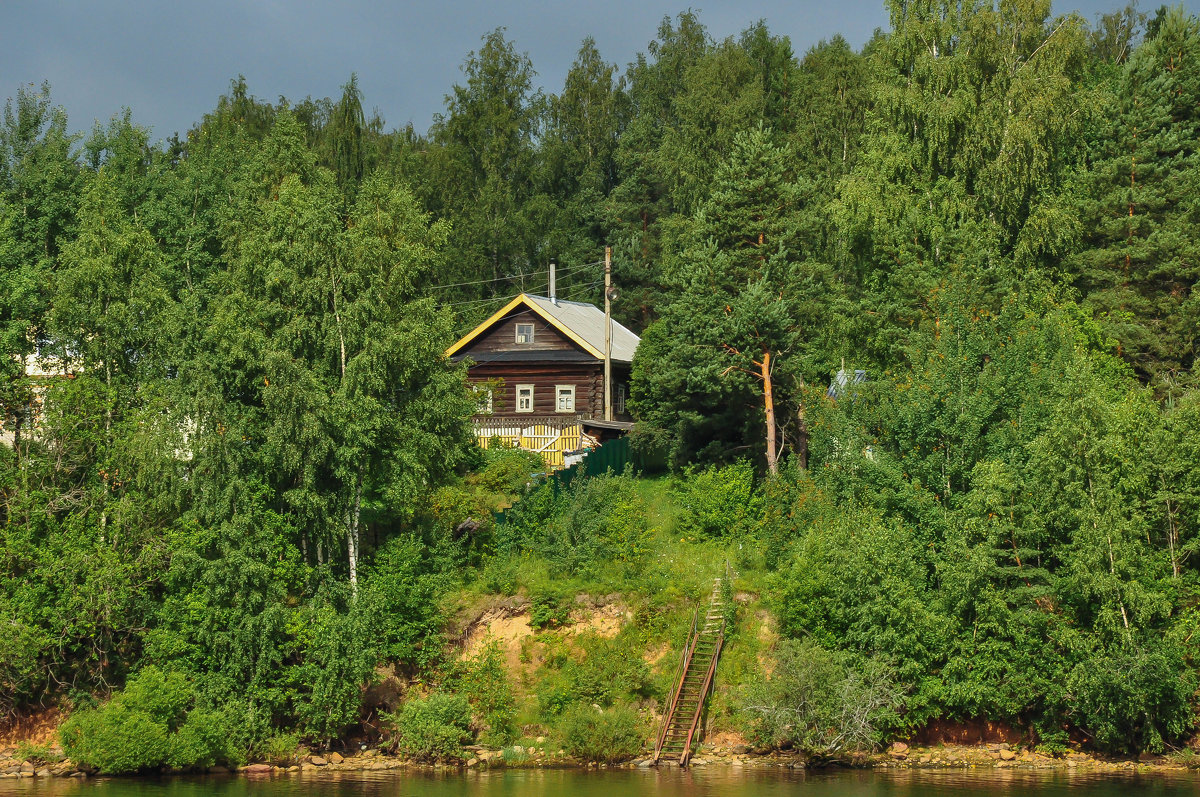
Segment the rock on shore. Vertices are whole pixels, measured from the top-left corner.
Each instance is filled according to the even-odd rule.
[[[1144,755],[1139,759],[1109,759],[1073,750],[1057,757],[1004,744],[956,746],[952,745],[918,746],[896,741],[881,754],[837,762],[816,762],[884,769],[1024,769],[1109,772],[1190,770],[1198,767],[1186,759]],[[345,771],[377,771],[414,767],[438,769],[481,769],[506,766],[529,767],[646,768],[653,764],[647,753],[623,764],[605,765],[571,759],[563,750],[549,749],[541,739],[538,746],[498,749],[474,744],[464,750],[462,762],[431,765],[417,763],[373,749],[344,753],[333,751],[308,755],[296,761],[278,763],[254,762],[238,768],[237,774],[254,777]],[[755,750],[742,742],[700,745],[691,761],[693,766],[713,765],[806,768],[814,764],[794,751]],[[14,747],[0,749],[0,779],[70,777],[85,778],[95,770],[77,765],[62,756],[61,748],[49,750],[51,761],[19,759]],[[228,768],[218,765],[207,770],[211,774],[231,774]]]

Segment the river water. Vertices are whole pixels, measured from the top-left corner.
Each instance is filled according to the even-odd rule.
[[[402,772],[326,773],[258,778],[229,776],[143,778],[47,779],[0,780],[0,797],[64,796],[93,797],[623,797],[777,797],[799,795],[806,797],[963,797],[970,795],[1010,795],[1092,797],[1171,797],[1200,794],[1200,775],[1171,773],[1127,776],[1008,771],[1002,773],[966,771],[881,773],[865,771],[827,771],[797,774],[787,770],[710,767],[681,772],[677,769],[584,771],[572,770],[506,770],[436,773]]]

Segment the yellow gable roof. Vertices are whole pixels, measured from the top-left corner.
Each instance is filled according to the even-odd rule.
[[[604,356],[604,313],[592,304],[559,300],[555,302],[549,298],[521,293],[459,340],[445,352],[448,357],[456,354],[516,308],[523,305],[548,323],[591,355],[602,360]],[[638,336],[618,322],[612,321],[612,356],[614,360],[630,362],[640,340]]]

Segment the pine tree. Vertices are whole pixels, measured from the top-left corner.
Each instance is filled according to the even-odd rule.
[[[628,120],[628,99],[618,79],[615,65],[604,62],[592,38],[584,41],[566,78],[562,94],[549,98],[547,122],[539,159],[539,193],[546,203],[546,214],[552,218],[547,225],[546,246],[550,255],[565,265],[593,262],[609,241],[608,197],[618,182],[616,156],[619,140]],[[594,273],[570,276],[558,284],[561,292],[573,283],[594,283]]]
[[[764,451],[769,471],[776,471],[779,450],[778,431],[785,421],[775,418],[776,410],[802,424],[802,371],[813,351],[823,342],[826,313],[832,295],[826,268],[806,257],[806,242],[797,222],[801,217],[800,188],[785,150],[774,142],[771,131],[761,128],[736,136],[732,153],[719,168],[710,199],[680,233],[678,254],[668,263],[669,299],[660,321],[651,326],[635,358],[632,391],[634,411],[656,432],[673,441],[674,456],[681,462],[693,456],[720,459],[745,448]],[[803,449],[806,431],[801,427],[795,436]]]
[[[1177,9],[1168,13],[1155,37],[1138,49],[1125,66],[1116,89],[1117,110],[1094,146],[1089,170],[1079,190],[1085,230],[1085,248],[1071,260],[1078,286],[1111,335],[1121,342],[1123,353],[1141,375],[1165,390],[1191,370],[1195,359],[1200,305],[1192,293],[1200,272],[1200,244],[1193,233],[1200,222],[1200,85],[1200,21]]]
[[[525,275],[534,268],[539,242],[530,206],[534,189],[535,143],[542,129],[544,101],[541,92],[533,89],[534,68],[528,56],[517,51],[500,28],[484,36],[481,48],[470,54],[463,68],[466,84],[456,85],[446,99],[447,113],[437,116],[429,134],[436,146],[428,174],[435,182],[430,208],[441,218],[451,221],[458,233],[450,244],[454,255],[448,260],[453,270],[442,276],[447,283]],[[509,288],[497,285],[498,292],[507,293]]]

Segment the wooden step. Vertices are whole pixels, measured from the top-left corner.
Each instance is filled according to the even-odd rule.
[[[712,687],[710,675],[723,644],[727,609],[722,590],[725,580],[722,576],[714,579],[709,603],[702,616],[697,612],[697,619],[685,646],[685,659],[687,663],[679,675],[668,717],[664,718],[665,727],[660,730],[660,742],[655,754],[655,760],[673,759],[685,766],[691,754],[689,740],[694,741],[698,720]]]

